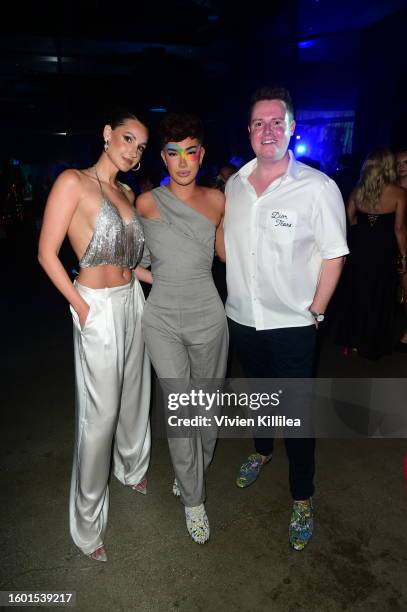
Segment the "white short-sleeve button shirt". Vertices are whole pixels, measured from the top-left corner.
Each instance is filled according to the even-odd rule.
[[[248,178],[257,164],[256,158],[249,162],[230,178],[226,186],[225,236],[227,281],[228,295],[226,306],[227,315],[234,321],[261,330],[312,325],[314,321],[309,309],[315,293],[323,260],[343,256],[349,253],[346,241],[346,225],[344,204],[338,187],[327,175],[296,160],[289,150],[290,159],[286,173],[274,182],[258,197]]]

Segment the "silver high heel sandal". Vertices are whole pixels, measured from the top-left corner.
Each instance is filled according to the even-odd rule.
[[[107,562],[108,559],[107,556],[106,550],[103,544],[102,546],[101,546],[91,553],[87,555],[89,558],[96,561]]]
[[[135,485],[131,485],[131,488],[136,491],[144,495],[148,494],[147,493],[147,478],[142,479],[139,483]]]

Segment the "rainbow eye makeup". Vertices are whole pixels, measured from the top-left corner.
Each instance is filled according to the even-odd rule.
[[[170,156],[177,155],[182,159],[195,161],[199,160],[199,156],[201,147],[201,145],[193,145],[185,149],[181,147],[176,143],[167,143],[164,148],[164,149]]]

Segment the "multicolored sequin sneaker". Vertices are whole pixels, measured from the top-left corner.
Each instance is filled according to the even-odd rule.
[[[313,509],[312,498],[308,499],[309,500],[294,501],[293,508],[289,528],[289,538],[290,544],[294,550],[300,551],[303,550],[311,538],[313,533]]]
[[[210,533],[209,521],[205,509],[204,504],[200,504],[199,506],[193,507],[189,507],[185,506],[185,513],[187,529],[192,538],[196,543],[203,544],[209,539]]]
[[[238,476],[236,480],[236,485],[240,488],[245,488],[251,485],[256,481],[263,466],[271,460],[272,455],[267,456],[265,461],[263,463],[263,456],[256,452],[250,455],[245,462],[241,465]]]

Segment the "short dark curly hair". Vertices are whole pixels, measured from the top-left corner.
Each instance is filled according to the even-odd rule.
[[[169,142],[179,142],[189,137],[192,138],[196,138],[202,145],[204,134],[204,130],[202,121],[196,114],[180,113],[168,113],[160,123],[158,129],[162,148]]]
[[[290,114],[293,119],[294,115],[294,108],[292,99],[290,93],[286,88],[279,86],[265,86],[256,90],[251,97],[249,110],[248,117],[250,124],[253,109],[256,103],[265,100],[279,100],[285,103],[287,110]]]

